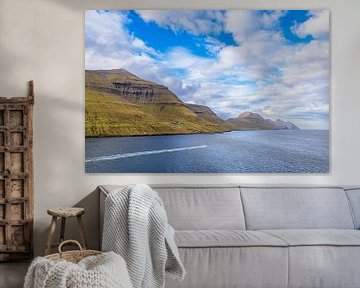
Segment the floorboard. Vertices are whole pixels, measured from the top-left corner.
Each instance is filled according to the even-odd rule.
[[[30,262],[16,262],[12,263],[0,263],[0,287],[13,288],[22,288],[27,269],[30,264]]]

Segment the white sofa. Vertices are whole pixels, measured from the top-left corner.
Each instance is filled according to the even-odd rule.
[[[226,288],[230,287],[283,288],[339,288],[344,287],[351,288],[360,287],[360,230],[360,188],[344,189],[340,187],[258,187],[232,185],[228,186],[153,186],[164,202],[169,222],[176,230],[176,239],[187,274],[184,282],[177,282],[169,279],[166,284],[166,288]],[[118,186],[100,186],[101,195],[100,208],[100,218],[103,213],[103,199]]]

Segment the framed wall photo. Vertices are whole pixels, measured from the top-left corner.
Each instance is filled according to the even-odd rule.
[[[85,168],[87,173],[329,173],[329,10],[103,10],[86,10],[85,16]]]

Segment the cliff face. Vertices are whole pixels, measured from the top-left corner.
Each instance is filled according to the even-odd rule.
[[[261,115],[247,111],[241,114],[236,118],[231,118],[226,121],[230,123],[236,127],[235,130],[285,130],[283,129],[297,130],[299,129],[296,125],[290,122],[286,122],[279,119],[275,121],[268,119],[263,118]]]
[[[86,87],[92,90],[120,96],[124,100],[128,102],[139,103],[183,103],[180,99],[166,87],[152,82],[146,81],[132,74],[124,69],[118,69],[114,70],[86,71]]]

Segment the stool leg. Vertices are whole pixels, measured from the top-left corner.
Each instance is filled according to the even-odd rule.
[[[60,239],[60,243],[64,241],[65,226],[66,222],[66,218],[64,217],[62,217],[61,220],[61,224]]]
[[[45,252],[45,256],[46,255],[50,254],[51,250],[52,239],[53,239],[54,234],[56,226],[57,218],[56,216],[53,216],[51,222],[50,229],[48,237],[47,244]]]
[[[86,249],[87,247],[86,239],[85,236],[85,232],[83,223],[81,215],[78,215],[77,218],[80,229],[80,236],[83,248]]]

